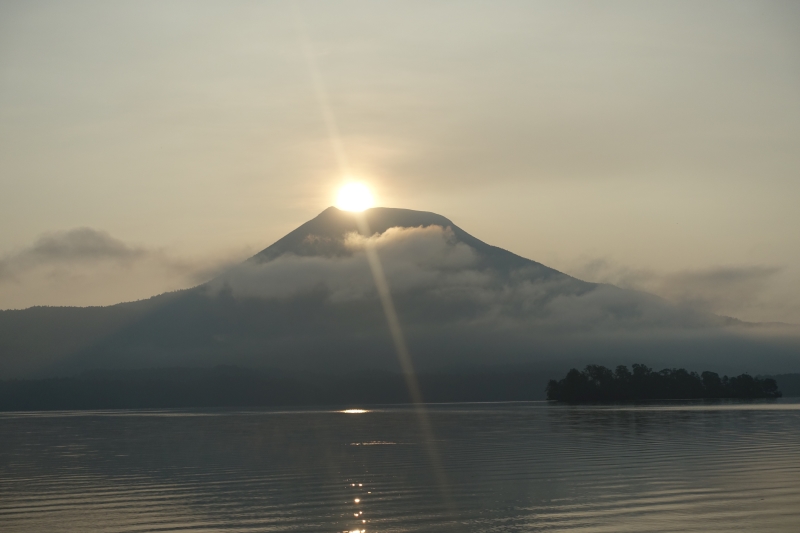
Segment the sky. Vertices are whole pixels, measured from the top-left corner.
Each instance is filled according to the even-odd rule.
[[[37,305],[106,305],[196,285],[228,265],[259,251],[332,204],[345,179],[331,146],[313,72],[323,89],[354,178],[369,184],[379,205],[437,212],[480,239],[580,278],[653,292],[673,301],[745,320],[800,323],[800,4],[793,2],[690,1],[648,2],[480,2],[235,2],[0,2],[0,309]]]

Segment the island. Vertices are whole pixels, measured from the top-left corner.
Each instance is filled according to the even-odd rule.
[[[782,396],[775,379],[767,377],[755,377],[745,374],[733,377],[723,376],[706,370],[700,374],[682,369],[667,369],[656,371],[642,364],[632,364],[632,371],[623,365],[617,366],[615,371],[600,365],[587,365],[583,371],[573,368],[567,373],[566,377],[558,381],[551,379],[546,388],[547,399],[564,402],[615,402],[645,400],[733,398],[737,399],[778,398]]]

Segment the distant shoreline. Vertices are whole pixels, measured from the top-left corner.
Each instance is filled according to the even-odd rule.
[[[411,403],[405,378],[401,373],[377,370],[343,374],[295,373],[226,366],[207,368],[174,368],[88,372],[75,377],[0,381],[0,411],[37,410],[172,408],[260,407],[332,405],[389,404]],[[417,377],[424,401],[434,403],[459,402],[525,401],[545,400],[544,390],[549,374],[543,371],[483,370],[479,371],[419,373]]]
[[[316,373],[288,373],[230,366],[207,368],[174,368],[103,371],[99,370],[72,377],[58,378],[10,380],[0,381],[0,411],[94,410],[99,409],[218,408],[278,407],[297,408],[317,406],[399,405],[411,403],[404,377],[398,372],[372,371],[335,375]],[[461,372],[449,371],[422,373],[417,376],[424,401],[431,404],[542,401],[546,399],[545,391],[551,371],[493,370],[484,369]],[[773,376],[785,397],[800,396],[800,373]],[[630,401],[664,400],[678,398],[643,398]],[[620,402],[611,398],[608,403]]]

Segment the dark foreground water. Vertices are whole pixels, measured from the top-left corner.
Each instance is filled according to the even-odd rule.
[[[542,403],[427,406],[433,437],[421,430],[416,413],[410,408],[377,408],[361,413],[322,411],[177,412],[173,411],[24,413],[0,414],[0,532],[178,531],[344,531],[389,532],[412,531],[561,531],[606,532],[645,531],[800,532],[800,403],[785,402],[711,405],[673,404],[638,407],[555,407]]]

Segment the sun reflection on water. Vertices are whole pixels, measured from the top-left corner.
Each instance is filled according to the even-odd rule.
[[[364,514],[363,510],[360,510],[362,503],[364,485],[361,483],[350,483],[348,487],[355,489],[359,497],[354,497],[352,500],[353,505],[358,506],[353,511],[353,517],[363,525],[367,523],[366,518],[362,515]],[[365,533],[366,529],[353,529],[342,533],[351,533],[355,532],[360,533]]]

